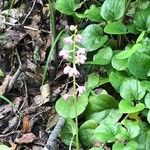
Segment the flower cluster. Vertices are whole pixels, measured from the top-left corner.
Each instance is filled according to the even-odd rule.
[[[87,58],[86,55],[86,49],[78,45],[82,42],[82,38],[81,34],[77,34],[77,26],[71,25],[70,27],[70,31],[72,31],[75,33],[72,35],[64,38],[63,42],[68,45],[73,47],[73,50],[64,50],[64,49],[59,52],[59,56],[63,58],[61,59],[68,61],[73,60],[72,64],[73,63],[74,64],[72,68],[68,63],[66,66],[63,71],[63,73],[68,75],[70,77],[74,77],[76,78],[80,76],[80,72],[77,70],[76,65],[76,64],[81,65],[79,64],[84,64]],[[85,91],[85,87],[83,86],[81,86],[77,85],[77,87],[76,91],[79,95],[79,96]],[[68,94],[64,94],[66,95],[63,95],[64,100],[67,100],[70,95]]]

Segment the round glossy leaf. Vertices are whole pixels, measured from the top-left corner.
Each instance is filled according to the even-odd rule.
[[[130,100],[139,100],[143,98],[145,94],[146,91],[145,90],[141,85],[139,81],[133,78],[128,78],[124,80],[120,88],[120,94],[122,98]]]
[[[87,107],[87,113],[89,114],[93,114],[91,113],[97,112],[108,109],[112,108],[116,108],[118,107],[118,103],[116,99],[113,97],[109,95],[105,94],[100,94],[102,95],[95,96],[91,96],[89,99],[89,103]]]
[[[56,110],[60,116],[64,117],[65,118],[75,118],[76,114],[75,107],[76,109],[76,106],[74,102],[74,98],[73,97],[69,97],[71,98],[68,98],[68,100],[63,100],[65,99],[61,98],[56,102],[56,107],[55,105]],[[88,99],[86,95],[83,94],[77,101],[77,115],[80,115],[85,109],[88,103]]]
[[[133,101],[127,100],[121,100],[119,104],[119,110],[123,113],[135,113],[140,111],[144,109],[145,108],[144,104],[140,103],[139,103],[134,106],[132,102]]]
[[[144,99],[146,107],[149,109],[150,109],[150,93],[147,93]]]
[[[115,73],[114,71],[110,73],[109,77],[109,81],[116,90],[117,91],[119,91],[121,85],[123,81],[126,77],[126,75],[122,72],[116,71]]]
[[[150,92],[150,81],[145,80],[141,82],[141,87],[142,85],[145,89],[146,90]]]
[[[134,21],[133,19],[134,25],[138,28],[136,29],[143,30],[147,30],[149,27],[149,22],[150,12],[150,8],[145,9],[139,10],[138,13],[137,11],[134,17]]]
[[[101,7],[101,15],[105,20],[109,21],[116,20],[122,17],[124,13],[125,9],[125,0],[105,0],[102,6]]]
[[[86,18],[91,20],[92,21],[98,22],[102,20],[102,18],[100,14],[100,7],[96,7],[95,5],[91,5],[90,8],[85,11],[84,14],[82,14],[76,13],[76,17],[77,16],[80,18]]]
[[[127,59],[118,59],[116,55],[114,55],[112,59],[112,62],[111,63],[113,67],[114,68],[119,71],[125,70],[128,66],[127,63]]]
[[[0,150],[10,150],[12,149],[7,146],[2,144],[1,146],[0,144]]]
[[[150,56],[147,55],[143,53],[137,52],[135,53],[129,58],[128,65],[129,71],[135,76],[139,78],[143,79],[147,78],[148,72],[150,68]]]
[[[111,60],[113,53],[111,48],[109,47],[101,49],[100,49],[98,53],[94,55],[92,64],[105,65],[109,64]]]
[[[75,123],[72,119],[68,118],[67,118],[65,122],[65,125],[64,125],[60,135],[61,140],[67,145],[70,145],[70,142],[72,142],[72,145],[76,145],[75,144],[74,140],[75,142],[74,138],[75,140],[76,131],[76,127]]]
[[[90,147],[94,145],[93,144],[95,143],[94,135],[93,137],[94,134],[94,131],[95,129],[98,125],[96,121],[94,120],[89,120],[85,122],[80,126],[79,133],[80,139],[82,144],[86,146],[86,147]]]
[[[140,128],[136,122],[129,120],[128,121],[127,119],[123,121],[123,123],[127,129],[129,138],[132,139],[138,136],[140,132]]]
[[[62,0],[56,0],[55,8],[62,13],[63,13],[67,15],[72,15],[74,13],[74,9],[76,5],[77,5],[75,0],[64,0],[66,1]]]
[[[120,22],[112,22],[108,24],[107,24],[104,29],[104,32],[110,34],[115,34],[119,35],[122,34],[126,34],[127,32],[127,27],[123,24]]]
[[[99,83],[100,79],[99,74],[95,73],[90,73],[92,74],[88,75],[88,82],[87,83],[89,88],[95,88]]]
[[[82,46],[83,44],[85,48],[89,51],[93,51],[99,48],[107,41],[108,38],[105,34],[103,37],[103,31],[101,27],[97,24],[92,24],[88,26],[83,30],[82,35],[83,39],[82,42]]]
[[[121,143],[117,142],[113,144],[112,150],[137,150],[138,145],[136,141],[130,141],[125,145]]]

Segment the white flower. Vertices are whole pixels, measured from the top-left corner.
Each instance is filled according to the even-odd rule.
[[[73,25],[70,26],[70,31],[75,31],[77,28],[77,26]]]
[[[85,88],[85,86],[78,86],[77,90],[79,93],[80,96],[86,89]]]
[[[65,44],[72,45],[73,43],[72,37],[70,35],[69,37],[65,37],[63,41],[64,41]]]
[[[69,74],[69,72],[73,69],[71,67],[67,65],[64,69],[63,73],[65,74]]]
[[[86,53],[86,49],[84,48],[79,48],[77,52],[77,55],[83,54],[84,56]]]
[[[70,57],[69,52],[65,50],[61,50],[59,53],[59,56],[63,57],[63,59],[68,59]]]
[[[75,37],[75,41],[79,43],[81,43],[82,38],[81,34],[77,34]]]
[[[67,93],[63,95],[62,96],[64,100],[66,100],[71,96]]]
[[[69,73],[69,77],[74,77],[72,76],[76,77],[79,77],[80,73],[79,72],[76,68],[72,68]]]

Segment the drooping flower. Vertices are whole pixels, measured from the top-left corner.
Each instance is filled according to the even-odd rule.
[[[71,70],[69,72],[69,77],[79,77],[80,73],[79,72],[76,68],[71,68]]]
[[[77,34],[75,37],[75,41],[79,43],[81,43],[82,38],[81,34]]]
[[[76,58],[76,63],[80,64],[84,64],[86,59],[88,58],[84,55],[78,55]]]
[[[67,93],[63,95],[62,96],[64,100],[66,100],[71,96]]]
[[[70,31],[75,31],[77,29],[77,25],[75,26],[76,25],[71,25],[70,27]]]
[[[86,49],[84,48],[79,48],[77,52],[77,55],[83,54],[84,56],[86,53]]]
[[[85,88],[85,87],[86,86],[78,86],[77,91],[77,93],[78,91],[80,96],[86,89]]]
[[[68,64],[64,69],[63,73],[65,74],[69,74],[69,73],[72,69]]]
[[[72,37],[70,35],[69,37],[65,37],[63,41],[64,41],[65,44],[72,45],[73,43]]]
[[[62,50],[59,52],[59,56],[63,58],[64,59],[68,59],[70,57],[69,52],[70,51]]]

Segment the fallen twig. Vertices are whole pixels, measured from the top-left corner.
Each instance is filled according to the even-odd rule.
[[[50,135],[46,144],[44,148],[44,150],[53,150],[54,145],[55,147],[56,141],[56,140],[58,136],[61,131],[63,126],[64,126],[65,120],[65,119],[61,117],[53,130]]]
[[[36,31],[41,31],[42,32],[51,34],[51,32],[46,30],[33,28],[28,26],[24,26],[20,24],[15,24],[8,22],[0,21],[1,25],[2,23],[8,25],[15,27],[16,26],[22,26],[24,29]]]

